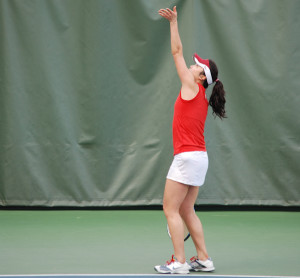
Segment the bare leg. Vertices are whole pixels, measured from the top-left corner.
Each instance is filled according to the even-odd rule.
[[[199,189],[199,187],[193,186],[189,186],[189,189],[183,202],[180,208],[180,214],[182,218],[186,224],[191,235],[193,241],[196,248],[198,259],[203,260],[207,260],[208,256],[205,243],[204,236],[203,228],[200,220],[196,214],[194,210],[194,205],[198,195]]]
[[[189,186],[180,183],[172,180],[167,179],[165,187],[163,205],[164,212],[167,219],[168,224],[174,249],[174,253],[176,258],[180,263],[184,263],[186,261],[184,249],[184,230],[183,221],[179,211],[182,203],[184,200],[189,188]]]

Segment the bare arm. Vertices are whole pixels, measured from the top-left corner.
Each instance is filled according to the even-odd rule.
[[[159,14],[163,17],[170,21],[171,44],[171,49],[172,55],[174,55],[178,54],[182,55],[182,45],[179,33],[178,31],[177,16],[176,5],[173,9],[173,11],[170,9],[163,9],[159,10]]]
[[[183,48],[178,29],[177,17],[177,13],[176,6],[174,6],[173,11],[170,9],[160,9],[159,12],[160,15],[165,18],[170,22],[171,44],[171,50],[174,60],[178,75],[181,81],[182,85],[182,89],[192,89],[197,91],[198,87],[194,80],[194,78],[192,74],[187,67],[186,63],[183,56]]]

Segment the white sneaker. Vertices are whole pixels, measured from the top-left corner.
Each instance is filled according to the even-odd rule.
[[[169,261],[164,265],[158,265],[154,267],[155,270],[160,273],[165,274],[187,274],[189,273],[190,265],[186,262],[183,264],[177,261],[177,259],[172,254],[172,259]]]
[[[189,260],[191,261],[190,266],[192,271],[202,271],[207,272],[214,271],[215,269],[213,262],[211,258],[209,258],[205,261],[202,261],[197,258],[199,257],[193,257]]]

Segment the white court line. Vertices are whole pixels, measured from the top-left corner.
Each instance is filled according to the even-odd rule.
[[[35,277],[40,277],[44,278],[49,277],[83,277],[81,278],[88,277],[100,277],[98,278],[105,277],[157,277],[155,278],[163,277],[167,277],[169,276],[174,277],[174,274],[119,274],[28,274],[24,275],[20,274],[15,275],[11,274],[5,275],[1,274],[0,278],[9,277],[7,278],[12,278],[14,277],[19,278],[23,277],[26,278]],[[256,275],[211,275],[213,274],[207,275],[203,274],[197,275],[191,274],[190,277],[212,278],[216,277],[217,278],[268,278],[300,278],[300,276],[288,276]],[[176,274],[174,278],[188,277],[185,275],[181,275]]]

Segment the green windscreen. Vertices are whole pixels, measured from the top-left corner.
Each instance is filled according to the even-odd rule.
[[[224,120],[214,119],[211,107],[207,118],[205,135],[209,160],[209,167],[205,184],[200,190],[196,204],[300,206],[300,122],[299,118],[300,72],[300,1],[296,0],[142,0],[0,0],[0,206],[116,206],[161,205],[166,175],[173,158],[172,139],[173,106],[181,87],[170,50],[170,33],[168,21],[160,17],[157,12],[161,8],[177,6],[179,26],[186,62],[191,65],[194,51],[202,57],[213,59],[219,67],[219,79],[223,82],[227,95],[226,107],[228,118]]]

